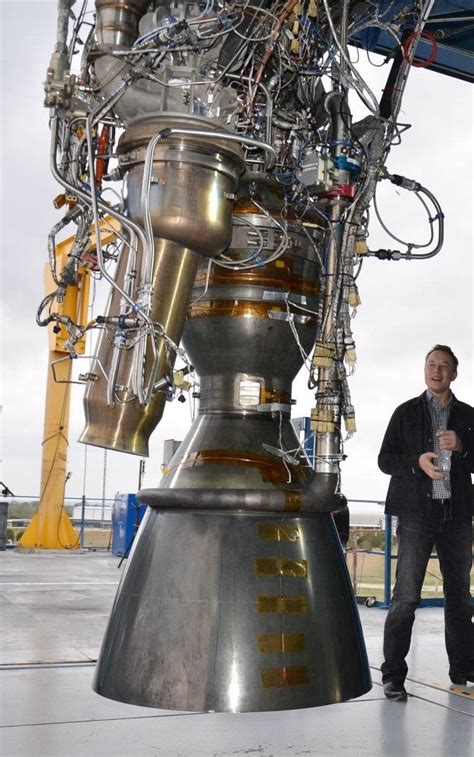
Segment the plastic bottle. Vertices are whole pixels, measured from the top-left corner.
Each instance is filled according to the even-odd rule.
[[[438,463],[437,467],[439,467],[442,471],[445,474],[449,473],[451,469],[451,459],[452,451],[448,449],[443,449],[439,448],[437,459]]]

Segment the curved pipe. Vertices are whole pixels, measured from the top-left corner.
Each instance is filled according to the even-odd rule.
[[[261,82],[259,82],[258,86],[264,93],[266,99],[265,118],[266,123],[265,132],[265,137],[268,143],[270,142],[272,134],[273,105],[273,101],[270,95],[269,89]],[[252,78],[229,73],[226,78],[233,81],[244,81],[251,82]]]
[[[223,131],[213,131],[194,129],[182,129],[173,127],[162,130],[154,139],[158,139],[175,134],[202,137],[210,139],[221,139],[246,145],[254,148],[261,149],[267,153],[268,157],[265,166],[266,170],[270,170],[274,167],[277,156],[276,150],[270,144],[241,135],[233,134]]]
[[[56,145],[58,133],[58,117],[54,116],[52,120],[51,135],[50,168],[53,175],[60,185],[67,189],[84,201],[88,206],[93,207],[94,203],[93,196],[79,187],[72,184],[61,175],[58,169],[56,159]],[[98,198],[96,198],[97,208],[101,210],[117,220],[132,232],[137,235],[144,248],[146,247],[146,241],[142,228],[122,214]],[[131,306],[135,313],[136,309],[136,304],[116,283],[102,266],[101,272],[106,280],[117,290]],[[151,326],[153,325],[145,312],[139,311],[142,318]],[[100,237],[96,237],[98,242]]]
[[[408,252],[378,250],[380,251],[368,251],[364,256],[378,257],[382,259],[398,260],[401,259],[409,260],[418,259],[422,260],[431,258],[437,254],[442,248],[444,241],[444,214],[440,204],[431,191],[424,187],[418,182],[396,174],[392,175],[387,172],[382,178],[388,179],[394,184],[417,194],[424,194],[430,199],[436,211],[434,218],[429,218],[430,223],[434,220],[438,220],[438,239],[435,247],[431,252],[415,254],[410,251],[412,246],[408,245]],[[401,241],[395,237],[396,241]]]
[[[187,489],[146,489],[137,493],[137,499],[142,504],[156,509],[191,510],[196,511],[210,510],[214,512],[224,511],[265,512],[273,512],[290,517],[297,517],[302,514],[327,513],[338,511],[345,506],[345,498],[335,491],[338,475],[319,473],[313,476],[307,488],[300,491],[266,490],[256,489],[226,489],[216,490],[191,488]]]

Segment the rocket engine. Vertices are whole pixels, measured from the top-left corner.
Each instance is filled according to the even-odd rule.
[[[51,296],[42,303],[37,322],[68,330],[70,354],[88,329],[102,332],[86,381],[84,443],[142,456],[169,400],[192,386],[194,371],[199,378],[199,412],[157,487],[141,491],[138,498],[149,506],[119,588],[95,676],[94,689],[104,696],[134,704],[183,710],[240,711],[288,709],[328,704],[359,696],[372,687],[364,643],[342,550],[331,514],[346,506],[339,487],[344,421],[348,435],[356,428],[346,375],[356,361],[350,311],[359,304],[355,273],[367,254],[367,209],[379,179],[389,177],[383,166],[397,128],[397,115],[410,62],[403,56],[393,62],[390,84],[379,104],[347,53],[350,35],[374,25],[374,4],[307,0],[231,0],[97,0],[72,14],[73,0],[59,0],[58,35],[44,90],[51,115],[51,168],[65,192],[58,200],[67,213],[50,235],[50,258],[54,267],[54,236],[69,223],[77,224],[76,244],[65,268],[55,276],[57,302],[85,264],[112,286],[107,312],[83,326],[55,313]],[[315,448],[312,465],[291,423],[292,383],[303,364],[317,401],[311,417]],[[354,90],[370,111],[360,123],[353,123],[348,91]],[[111,218],[121,226],[114,245],[101,246],[101,227]],[[413,41],[422,32],[425,16],[410,16]],[[96,234],[96,255],[89,254],[90,226]]]

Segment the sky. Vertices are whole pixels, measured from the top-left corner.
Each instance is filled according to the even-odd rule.
[[[413,125],[403,136],[402,145],[392,149],[387,165],[389,171],[417,180],[436,195],[445,213],[445,244],[440,254],[431,260],[387,262],[371,258],[364,261],[358,284],[362,303],[353,322],[358,361],[350,386],[359,431],[345,444],[346,461],[342,465],[342,490],[350,500],[383,501],[389,480],[377,469],[377,455],[387,423],[396,405],[424,391],[423,366],[425,353],[436,343],[450,344],[460,360],[459,375],[452,389],[459,398],[473,405],[473,329],[472,140],[473,136],[472,89],[467,83],[417,68],[411,73],[399,119]],[[0,391],[2,408],[1,425],[0,479],[18,496],[38,496],[39,491],[47,361],[47,334],[35,324],[36,309],[43,296],[43,271],[47,256],[47,235],[60,216],[51,203],[60,190],[49,172],[49,142],[48,111],[42,106],[44,77],[54,43],[56,23],[56,1],[0,0],[1,24],[1,254]],[[83,428],[82,387],[72,387],[69,439],[67,497],[110,498],[117,492],[133,492],[137,490],[139,461],[136,457],[89,447],[76,442]],[[425,242],[429,230],[425,213],[413,194],[401,191],[384,181],[377,201],[384,221],[396,235],[408,241]],[[164,418],[152,436],[142,486],[152,487],[160,483],[163,439],[182,439],[190,425],[190,405],[174,402],[167,405]],[[314,396],[306,387],[306,376],[300,375],[295,381],[293,395],[297,401],[292,417],[308,415]],[[375,91],[380,93],[389,68],[371,66],[362,52],[359,66]],[[369,243],[371,249],[398,247],[378,225],[372,213]],[[355,120],[366,115],[355,106]]]

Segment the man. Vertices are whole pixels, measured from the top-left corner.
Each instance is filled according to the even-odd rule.
[[[462,685],[474,680],[474,639],[470,591],[470,572],[472,561],[472,522],[473,504],[471,474],[474,469],[474,408],[457,400],[449,388],[457,375],[458,361],[450,347],[436,344],[425,359],[425,381],[427,389],[421,396],[404,403],[396,409],[389,423],[378,458],[379,469],[391,476],[386,502],[385,513],[398,516],[398,557],[395,587],[384,630],[384,662],[382,666],[382,678],[385,696],[390,700],[406,701],[407,695],[404,684],[408,668],[405,659],[410,646],[412,628],[430,554],[436,548],[443,579],[445,606],[445,640],[449,663],[449,675],[453,684]],[[437,457],[440,449],[451,450],[451,470],[444,473],[438,465]]]

